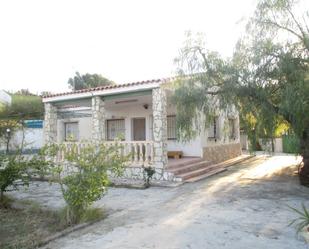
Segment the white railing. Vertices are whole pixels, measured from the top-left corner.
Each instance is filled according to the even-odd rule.
[[[137,166],[148,166],[153,164],[154,150],[153,141],[116,141],[118,142],[110,141],[106,141],[102,143],[107,146],[112,146],[117,143],[119,146],[119,153],[124,156],[129,156],[129,160],[128,165]],[[63,161],[65,156],[65,152],[75,149],[79,152],[90,144],[89,142],[63,142],[64,147],[57,156],[57,160]]]

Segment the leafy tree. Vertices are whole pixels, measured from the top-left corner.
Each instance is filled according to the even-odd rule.
[[[3,107],[0,111],[0,118],[1,120],[8,119],[38,119],[43,117],[44,109],[44,108],[41,97],[34,95],[29,94],[25,95],[19,94],[12,94],[12,101],[11,105],[7,105]]]
[[[82,75],[78,72],[76,72],[74,77],[69,79],[68,82],[69,85],[72,90],[79,90],[83,89],[92,88],[100,86],[104,86],[114,84],[113,82],[99,74],[91,74],[87,73],[83,75]]]
[[[29,158],[22,156],[22,152],[24,143],[23,139],[20,144],[12,154],[12,152],[8,155],[0,155],[0,203],[4,201],[4,192],[16,189],[22,185],[28,185],[32,175],[39,173],[42,175],[44,170],[43,166],[45,166],[42,159],[42,156],[36,155],[31,158]],[[42,118],[43,114],[43,106],[41,98],[32,94],[27,90],[22,90],[12,95],[12,101],[11,105],[6,105],[1,108],[0,113],[0,142],[5,142],[8,147],[10,140],[10,138],[16,130],[23,130],[24,126],[24,120],[31,119]],[[10,136],[8,136],[7,130],[10,129]]]
[[[299,13],[301,4],[293,0],[261,0],[258,4],[255,13],[248,23],[247,28],[247,33],[237,44],[233,58],[225,59],[215,52],[206,50],[202,39],[189,37],[177,60],[180,78],[176,83],[174,99],[178,112],[177,125],[181,135],[185,139],[189,139],[196,134],[193,130],[193,121],[199,118],[201,111],[207,117],[213,116],[216,108],[226,108],[231,105],[236,105],[241,112],[242,116],[253,120],[255,124],[249,124],[249,128],[259,130],[255,134],[271,137],[278,121],[283,119],[300,139],[300,153],[303,158],[303,164],[299,173],[301,183],[309,187],[309,114],[309,63],[309,41],[308,12]]]
[[[34,96],[36,95],[32,93],[28,90],[30,89],[21,89],[16,92],[14,94],[20,95],[30,96]]]
[[[52,92],[48,91],[42,91],[40,94],[40,96],[47,96],[52,94]]]

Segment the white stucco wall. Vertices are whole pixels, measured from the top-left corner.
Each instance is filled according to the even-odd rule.
[[[91,138],[91,117],[83,117],[81,118],[72,118],[58,119],[57,126],[57,142],[61,143],[62,142],[64,141],[65,135],[65,123],[68,122],[76,122],[78,123],[79,131],[79,141],[86,140],[90,140]]]
[[[125,141],[133,141],[133,126],[132,122],[133,118],[145,118],[146,124],[146,140],[152,140],[152,123],[152,108],[150,104],[146,110],[142,105],[137,105],[133,106],[121,107],[106,108],[106,119],[125,119]],[[91,140],[91,117],[83,117],[81,118],[73,118],[59,119],[57,125],[57,142],[64,142],[64,122],[78,122],[79,130],[79,140]],[[201,138],[199,137],[194,140],[188,143],[177,142],[176,140],[168,140],[168,150],[179,150],[183,152],[185,156],[202,156]],[[170,115],[175,113],[167,113]],[[91,113],[89,110],[89,114]]]
[[[198,137],[197,138],[188,143],[184,143],[171,140],[168,141],[168,150],[171,151],[182,151],[184,156],[190,156],[201,157],[202,155],[201,139],[202,138]]]
[[[146,96],[130,97],[137,100],[136,102],[123,104],[116,104],[114,103],[120,100],[110,100],[105,102],[105,119],[125,119],[125,141],[133,141],[133,118],[145,118],[146,124],[146,140],[152,140],[152,103],[151,96],[145,95]],[[237,136],[236,140],[230,140],[229,138],[222,136],[222,130],[224,126],[224,120],[228,118],[225,113],[221,112],[219,120],[219,130],[220,138],[216,141],[208,139],[207,131],[202,131],[201,134],[191,141],[187,143],[180,142],[175,140],[168,140],[167,143],[169,151],[182,151],[185,156],[195,156],[199,157],[203,155],[203,149],[204,147],[230,143],[239,143],[239,133]],[[87,140],[91,139],[91,117],[84,117],[82,118],[67,118],[58,120],[57,127],[57,141],[61,143],[64,139],[64,122],[78,122],[79,128],[79,140]],[[66,105],[79,106],[86,108],[83,112],[91,115],[91,104],[90,100],[76,100],[74,101],[66,102]],[[176,109],[168,98],[167,115],[176,115]],[[144,108],[145,104],[148,104],[148,109]]]
[[[152,109],[150,105],[149,104],[148,109],[146,109],[141,105],[134,105],[132,106],[122,107],[106,108],[106,119],[125,119],[125,140],[130,141],[134,140],[133,139],[133,126],[132,122],[133,118],[145,118],[146,126],[146,140],[151,140],[152,138],[151,130],[152,114]]]
[[[41,128],[25,128],[24,131],[24,149],[38,149],[42,147],[43,145],[43,129]],[[10,149],[15,149],[20,147],[23,139],[23,135],[22,131],[16,131],[10,140]],[[5,150],[6,146],[4,142],[2,144],[1,142],[0,150]]]

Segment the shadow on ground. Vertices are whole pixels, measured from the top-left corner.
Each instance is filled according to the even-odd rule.
[[[309,206],[308,197],[309,189],[299,185],[298,177],[294,174],[300,159],[293,156],[260,156],[247,162],[230,167],[227,171],[199,182],[186,184],[176,188],[165,188],[155,187],[145,190],[111,188],[106,196],[95,205],[103,207],[110,213],[108,218],[92,226],[50,243],[46,248],[68,248],[72,249],[85,248],[174,248],[209,248],[213,249],[220,248],[238,249],[259,248],[276,248],[280,249],[307,248],[304,242],[296,236],[295,229],[287,226],[291,220],[295,218],[295,214],[288,209],[287,205],[299,207],[302,202]],[[51,189],[48,197],[43,198],[53,198],[53,203],[62,201],[57,194],[57,190]],[[15,193],[25,198],[31,194],[27,192]],[[35,198],[35,188],[33,188],[31,197]]]

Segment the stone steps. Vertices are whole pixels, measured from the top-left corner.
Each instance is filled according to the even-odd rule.
[[[206,161],[201,159],[199,161],[188,163],[190,164],[184,165],[179,166],[181,167],[176,167],[169,169],[168,168],[169,172],[174,173],[176,175],[180,175],[185,173],[190,172],[204,168],[212,164],[210,161]]]
[[[167,168],[168,171],[172,171],[173,169],[177,169],[182,167],[187,166],[194,163],[198,163],[204,161],[204,159],[197,157],[192,157],[185,161],[176,161],[179,159],[175,159],[174,163],[170,165],[170,163]]]
[[[187,180],[184,181],[190,183],[192,182],[195,182],[206,178],[225,171],[228,169],[224,168],[221,167],[210,171],[209,172],[202,175],[201,175],[187,179]]]
[[[198,181],[227,170],[227,167],[237,164],[252,158],[252,156],[244,155],[219,163],[215,164],[209,161],[204,160],[200,158],[198,158],[179,164],[173,166],[168,168],[167,171],[174,174],[176,178],[180,178],[184,182],[193,182]]]
[[[188,171],[185,173],[184,173],[177,175],[176,173],[176,176],[180,178],[184,181],[186,181],[192,178],[194,178],[198,176],[201,176],[207,174],[208,176],[212,174],[212,172],[216,172],[219,169],[221,169],[221,167],[217,167],[217,165],[213,165],[207,165],[201,168],[193,170]],[[224,169],[223,167],[222,169]]]

